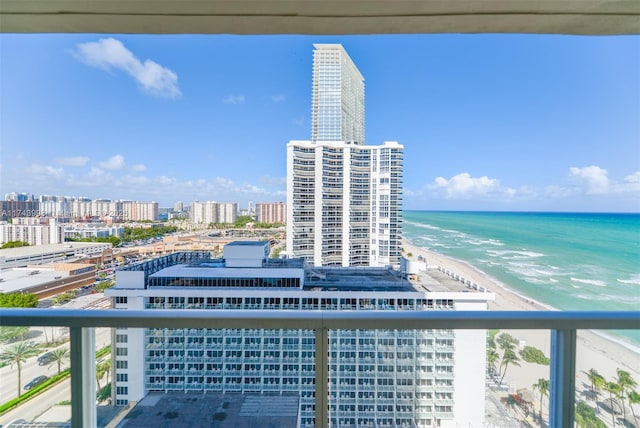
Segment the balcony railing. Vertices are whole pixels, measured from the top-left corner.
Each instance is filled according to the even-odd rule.
[[[328,387],[329,383],[328,356],[328,330],[368,329],[487,329],[498,328],[508,325],[510,329],[534,329],[551,331],[550,356],[549,427],[556,428],[574,426],[576,345],[576,330],[581,329],[640,329],[640,312],[566,311],[453,311],[348,312],[316,310],[302,311],[230,310],[226,311],[192,310],[164,310],[160,311],[138,310],[103,310],[99,311],[30,309],[0,309],[0,326],[54,326],[70,328],[71,350],[71,381],[72,427],[96,427],[96,420],[94,392],[87,389],[91,382],[83,382],[84,377],[93,377],[95,360],[91,356],[94,351],[92,329],[96,327],[129,328],[168,328],[309,329],[315,331],[316,378],[315,387],[315,420],[318,427],[328,427]]]

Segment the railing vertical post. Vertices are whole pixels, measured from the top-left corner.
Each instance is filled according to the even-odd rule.
[[[95,328],[70,327],[71,396],[71,404],[72,408],[71,423],[72,428],[93,428],[97,427],[96,398]]]
[[[325,428],[329,426],[328,415],[328,385],[329,381],[328,376],[328,330],[324,327],[320,327],[315,330],[315,426],[321,428]]]
[[[570,329],[568,330],[551,330],[550,392],[549,397],[550,402],[549,409],[549,427],[553,428],[574,427],[575,400],[575,382],[576,360],[576,329]]]

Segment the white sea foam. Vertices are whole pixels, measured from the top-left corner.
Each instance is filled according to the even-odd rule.
[[[504,246],[504,244],[499,241],[491,239],[487,240],[478,238],[471,238],[467,240],[463,240],[464,243],[469,243],[469,244],[478,246],[483,245]]]
[[[433,225],[419,223],[407,222],[407,223],[417,227],[432,230],[443,230],[442,228],[435,226],[431,226]]]
[[[631,277],[627,279],[619,279],[618,277],[617,281],[624,284],[629,284],[640,285],[640,274],[633,274],[635,275],[631,275]]]
[[[492,256],[499,257],[505,260],[521,259],[536,258],[545,256],[545,254],[531,251],[513,250],[486,250],[486,253]]]
[[[606,287],[607,285],[604,281],[600,280],[583,279],[579,278],[571,277],[570,280],[576,282],[586,284],[593,285],[601,287]]]

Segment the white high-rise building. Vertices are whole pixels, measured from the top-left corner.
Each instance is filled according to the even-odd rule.
[[[114,298],[114,308],[123,310],[212,309],[223,311],[344,311],[422,311],[485,310],[493,294],[477,291],[435,269],[426,269],[426,263],[403,261],[404,272],[415,278],[409,281],[399,272],[386,268],[308,268],[302,259],[268,260],[269,242],[235,242],[225,245],[223,259],[209,260],[205,252],[177,253],[117,271],[116,286],[104,292]],[[328,331],[329,418],[331,427],[435,427],[483,426],[484,417],[486,358],[486,331],[480,330],[337,330]],[[304,427],[313,426],[315,381],[315,336],[313,330],[233,329],[117,328],[115,332],[115,369],[113,390],[117,406],[139,401],[150,392],[199,392],[216,391],[226,393],[299,394],[299,424]]]
[[[399,265],[400,256],[402,187],[403,183],[403,146],[395,142],[387,142],[379,146],[354,145],[348,142],[327,142],[291,141],[287,147],[287,229],[286,238],[287,254],[291,257],[301,257],[317,266],[376,266]]]
[[[352,141],[358,144],[364,144],[364,79],[349,56],[340,44],[314,44],[312,98],[312,124],[311,141]]]
[[[203,202],[194,201],[191,205],[191,218],[194,223],[206,224],[215,223],[226,223],[231,224],[236,222],[238,213],[238,203],[228,203],[211,201]]]
[[[375,146],[364,146],[364,79],[342,46],[337,44],[315,44],[313,69],[312,132],[311,141],[291,141],[287,147],[287,254],[291,257],[301,257],[317,266],[398,266],[400,258],[401,213],[403,176],[403,146],[394,141]]]
[[[30,245],[39,245],[64,243],[64,226],[58,223],[54,218],[29,217],[17,218],[13,218],[13,223],[0,222],[0,244],[7,242],[16,241],[26,242]]]

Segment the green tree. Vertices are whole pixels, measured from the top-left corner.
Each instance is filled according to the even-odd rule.
[[[628,389],[630,391],[638,385],[629,372],[617,368],[617,375],[615,381],[619,386],[620,396],[623,412],[623,417],[626,421],[626,408],[624,404],[625,400],[625,394]]]
[[[26,361],[29,358],[36,355],[38,351],[35,345],[30,342],[20,342],[15,345],[4,350],[0,355],[0,361],[3,362],[10,363],[12,368],[15,363],[17,367],[18,382],[17,386],[18,398],[21,394],[21,383],[22,385],[21,377],[22,363]]]
[[[616,410],[613,404],[617,404],[617,400],[618,399],[614,400],[614,395],[617,399],[620,393],[620,387],[617,382],[606,382],[604,385],[604,390],[609,392],[610,398],[610,403],[612,418],[612,425],[615,426],[615,416]]]
[[[500,357],[499,354],[495,348],[489,348],[487,352],[487,362],[490,374],[492,374],[493,375],[496,371],[496,364]]]
[[[533,384],[533,391],[538,390],[540,397],[539,418],[541,427],[543,422],[542,415],[542,408],[543,398],[549,394],[550,383],[549,379],[539,378],[536,384]]]
[[[627,395],[627,397],[633,417],[634,424],[637,421],[634,409],[634,405],[636,404],[640,404],[640,393],[634,390],[630,390]]]
[[[534,363],[542,365],[549,365],[550,361],[548,357],[546,357],[542,351],[534,347],[530,346],[525,346],[520,353],[524,361],[531,363]]]
[[[588,378],[591,384],[591,390],[594,394],[596,403],[597,402],[599,390],[603,387],[606,381],[604,377],[595,369],[591,368],[587,373]]]
[[[0,246],[0,249],[4,249],[15,248],[20,247],[29,246],[29,242],[19,241],[9,241]]]
[[[106,386],[100,389],[99,390],[96,395],[98,402],[102,402],[108,400],[111,396],[111,384],[107,384]]]
[[[496,341],[499,347],[504,350],[515,350],[516,340],[514,337],[507,333],[503,333],[498,336]]]
[[[112,287],[116,284],[111,280],[105,280],[96,284],[93,289],[96,293],[103,292],[107,289]]]
[[[52,358],[53,360],[52,364],[56,363],[57,364],[58,374],[62,373],[61,372],[61,367],[63,360],[65,360],[69,359],[69,349],[65,347],[61,348],[58,348],[51,351]]]
[[[511,349],[506,349],[502,357],[501,362],[501,372],[504,366],[504,370],[502,376],[500,380],[499,385],[501,385],[505,376],[507,371],[507,367],[511,364],[511,365],[520,366],[520,360],[516,353]]]
[[[11,342],[19,338],[24,341],[24,335],[29,331],[29,327],[23,326],[0,326],[0,342]]]
[[[18,292],[8,293],[0,293],[0,307],[9,308],[9,307],[20,308],[33,308],[37,307],[38,303],[38,299],[35,294],[31,293],[22,293]]]
[[[100,381],[106,374],[107,377],[107,384],[109,381],[109,374],[111,370],[111,360],[106,360],[96,366],[96,377],[98,388],[98,390],[101,390]]]
[[[576,406],[576,410],[575,414],[576,422],[579,428],[606,428],[606,426],[596,415],[595,411],[588,404],[583,401],[579,401]]]

